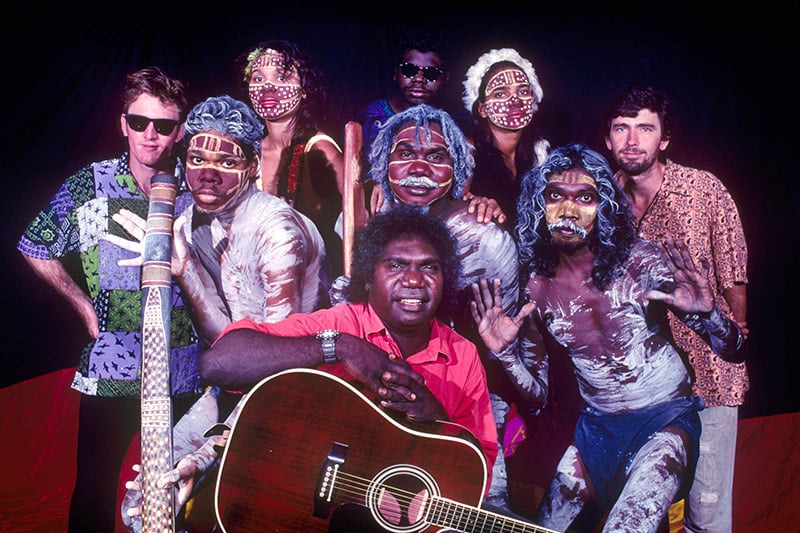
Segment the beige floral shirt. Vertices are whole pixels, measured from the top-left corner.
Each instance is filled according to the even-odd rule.
[[[645,212],[639,224],[638,234],[657,243],[668,237],[685,240],[695,260],[707,257],[711,269],[709,274],[718,307],[733,319],[729,305],[723,297],[723,291],[737,283],[747,283],[747,245],[737,207],[727,189],[717,177],[706,171],[682,166],[668,160],[663,183],[653,202]],[[745,363],[733,364],[720,359],[702,339],[670,313],[670,322],[676,342],[687,353],[689,362],[695,374],[694,391],[704,399],[707,407],[741,405],[750,384]],[[619,172],[616,177],[619,183],[621,177]]]

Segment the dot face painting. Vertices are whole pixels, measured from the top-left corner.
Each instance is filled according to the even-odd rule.
[[[534,100],[529,81],[522,69],[511,67],[499,71],[487,82],[485,98],[483,106],[487,119],[498,127],[513,130],[522,129],[530,123],[534,115],[533,104]]]
[[[294,68],[284,69],[284,57],[273,50],[268,49],[253,62],[251,76],[249,82],[249,95],[254,109],[264,120],[276,120],[289,114],[298,107],[303,97],[303,92],[299,76]]]

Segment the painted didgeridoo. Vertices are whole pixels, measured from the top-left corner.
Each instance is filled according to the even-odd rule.
[[[172,437],[172,416],[169,356],[170,352],[171,262],[173,239],[172,229],[177,189],[177,178],[169,174],[158,174],[152,177],[141,278],[142,300],[141,433],[142,533],[162,533],[175,531],[174,492],[172,487],[164,489],[158,487],[156,483],[160,476],[173,468]]]

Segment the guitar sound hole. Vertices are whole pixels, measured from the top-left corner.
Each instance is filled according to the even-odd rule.
[[[432,498],[440,496],[440,490],[434,479],[426,472],[411,465],[395,465],[382,471],[371,481],[366,496],[366,502],[375,520],[386,530],[399,533],[423,530],[427,525],[426,517],[428,506]]]

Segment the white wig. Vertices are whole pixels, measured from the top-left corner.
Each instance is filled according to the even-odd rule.
[[[472,113],[473,107],[479,96],[479,88],[486,73],[494,64],[504,61],[508,61],[516,65],[523,70],[528,79],[536,99],[537,104],[541,102],[543,97],[543,92],[531,62],[524,58],[513,48],[491,49],[479,57],[476,63],[467,70],[466,77],[463,83],[464,89],[462,100],[468,112]]]

